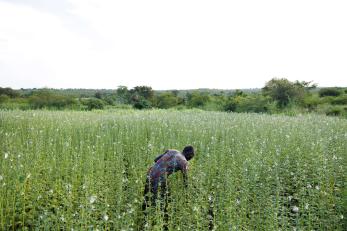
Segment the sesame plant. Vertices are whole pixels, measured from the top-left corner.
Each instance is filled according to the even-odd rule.
[[[342,119],[313,115],[295,117],[196,111],[153,110],[148,111],[120,110],[116,111],[73,112],[67,111],[0,111],[0,230],[162,230],[164,226],[168,230],[346,230],[346,206],[345,165],[347,153],[347,121]],[[148,208],[144,214],[141,209],[146,172],[157,155],[169,148],[181,150],[188,143],[196,148],[196,154],[189,167],[189,188],[184,188],[181,173],[170,175],[169,180],[170,197],[165,214],[159,205]]]

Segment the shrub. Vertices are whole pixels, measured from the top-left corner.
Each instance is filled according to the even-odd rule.
[[[323,88],[321,89],[320,89],[318,93],[320,97],[331,96],[336,96],[334,97],[341,95],[341,91],[339,89],[335,88]]]
[[[1,95],[0,96],[0,104],[8,101],[9,100],[9,96],[7,95],[3,95],[5,94]]]
[[[347,95],[343,95],[338,97],[337,97],[332,100],[331,103],[334,105],[347,105]]]
[[[104,102],[102,100],[95,98],[91,98],[87,100],[85,104],[86,104],[88,110],[99,109],[103,109],[104,107]]]
[[[188,93],[187,96],[187,105],[192,108],[194,107],[197,108],[201,108],[205,105],[210,101],[210,96],[208,94],[199,92],[200,91],[195,91],[191,93]]]
[[[329,107],[326,112],[326,115],[333,116],[337,116],[341,115],[343,111],[342,110],[340,107]]]
[[[233,98],[226,104],[224,108],[226,111],[243,112],[254,112],[259,113],[268,111],[268,107],[269,99],[270,98],[259,95],[249,95],[245,97],[241,96],[238,96]]]
[[[147,109],[151,108],[151,104],[150,101],[143,99],[141,99],[139,100],[133,104],[133,107],[137,109]]]
[[[322,103],[321,102],[318,96],[314,95],[309,95],[311,96],[306,96],[303,101],[303,106],[309,110],[309,111],[316,110],[318,104]]]
[[[76,100],[67,96],[55,95],[54,95],[50,93],[48,94],[40,94],[34,95],[29,97],[29,102],[30,106],[34,109],[48,108],[53,109],[63,109],[68,107],[72,107],[77,104]]]
[[[229,102],[228,101],[224,107],[224,110],[229,112],[233,112],[236,111],[237,103],[234,99],[231,99]]]
[[[161,93],[157,98],[157,106],[160,108],[168,108],[176,106],[178,102],[178,97],[177,97],[171,92],[167,92],[165,93]]]

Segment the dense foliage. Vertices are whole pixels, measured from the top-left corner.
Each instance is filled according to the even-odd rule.
[[[347,88],[324,88],[316,89],[317,85],[310,82],[300,81],[292,82],[284,78],[280,79],[274,78],[267,82],[262,89],[240,90],[226,90],[226,91],[210,89],[154,91],[151,87],[145,86],[139,86],[129,89],[125,86],[119,86],[116,90],[66,89],[27,89],[15,90],[8,88],[0,88],[0,108],[7,109],[44,109],[57,110],[65,109],[74,110],[88,110],[110,108],[128,108],[132,107],[138,109],[160,108],[163,109],[174,108],[178,109],[191,108],[197,108],[210,111],[253,112],[260,113],[283,113],[289,115],[295,115],[310,112],[347,117]]]
[[[216,230],[346,230],[345,221],[346,207],[344,203],[346,188],[347,120],[315,115],[294,117],[196,111],[155,110],[148,111],[120,110],[112,112],[97,111],[93,112],[56,112],[38,111],[0,111],[0,230],[162,230],[164,223],[163,213],[158,207],[150,209],[146,218],[141,211],[142,196],[147,168],[152,164],[155,156],[168,148],[182,149],[186,144],[192,144],[196,149],[196,155],[189,165],[189,187],[184,189],[180,172],[169,177],[171,200],[168,207],[167,230],[207,230],[212,227]]]

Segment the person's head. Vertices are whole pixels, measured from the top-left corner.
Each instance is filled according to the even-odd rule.
[[[189,146],[184,147],[182,154],[184,155],[187,160],[188,161],[194,157],[194,149],[193,147],[189,145]]]

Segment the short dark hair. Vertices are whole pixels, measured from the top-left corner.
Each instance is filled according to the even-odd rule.
[[[185,147],[184,148],[182,153],[188,161],[194,157],[194,148],[192,146],[189,145]]]

